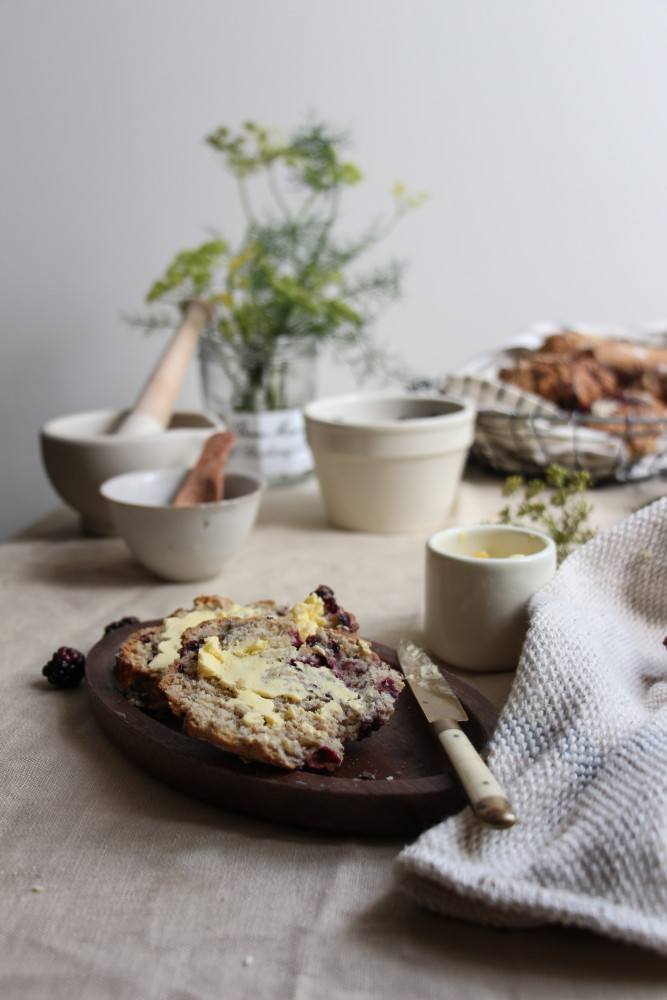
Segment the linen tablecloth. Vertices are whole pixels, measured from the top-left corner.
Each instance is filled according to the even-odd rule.
[[[88,651],[108,623],[131,614],[146,620],[164,614],[202,592],[217,592],[245,601],[267,596],[292,601],[324,582],[358,615],[363,635],[392,645],[402,633],[420,639],[424,537],[355,534],[332,530],[325,522],[314,482],[267,495],[258,523],[246,545],[215,580],[201,586],[160,583],[132,561],[120,539],[82,538],[75,516],[62,510],[18,539],[0,546],[0,600],[3,607],[0,856],[0,994],[9,1000],[79,998],[119,1000],[206,1000],[223,997],[287,1000],[364,1000],[380,996],[410,998],[657,998],[667,994],[667,963],[655,954],[579,931],[550,927],[526,931],[485,928],[431,914],[395,887],[393,863],[406,841],[323,834],[253,820],[211,807],[171,789],[132,764],[104,735],[90,711],[85,685],[65,693],[48,687],[40,668],[62,643]],[[498,480],[480,476],[466,481],[448,523],[473,523],[500,507]],[[660,483],[595,493],[596,515],[603,527],[623,518],[637,503],[661,493]],[[500,706],[510,689],[512,674],[466,677]]]

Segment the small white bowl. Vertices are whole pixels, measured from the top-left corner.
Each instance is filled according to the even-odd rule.
[[[180,412],[174,414],[168,428],[162,432],[132,437],[114,435],[113,431],[126,411],[101,410],[75,413],[50,420],[41,430],[40,440],[43,463],[52,486],[64,501],[81,514],[83,532],[94,535],[108,535],[116,532],[106,504],[98,491],[102,483],[115,475],[140,469],[166,467],[182,467],[195,464],[207,439],[220,425],[217,420],[199,412]]]
[[[332,524],[341,528],[374,532],[413,532],[429,530],[443,523],[454,500],[474,433],[475,412],[467,402],[439,395],[426,396],[402,393],[360,393],[314,401],[305,408],[306,437],[311,449],[327,515]]]
[[[173,581],[205,580],[216,576],[226,561],[241,548],[255,523],[264,490],[264,482],[251,474],[228,472],[225,477],[224,499],[218,502],[174,507],[172,501],[188,470],[183,468],[146,470],[115,476],[102,485],[100,492],[108,506],[118,531],[137,560],[159,577]]]
[[[444,529],[429,537],[426,548],[424,631],[426,644],[439,657],[451,666],[473,671],[497,671],[514,669],[518,663],[528,623],[527,606],[532,595],[550,580],[556,569],[556,546],[551,538],[540,532],[518,526],[486,524]]]

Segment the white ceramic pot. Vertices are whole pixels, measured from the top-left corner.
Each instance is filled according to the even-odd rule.
[[[444,529],[431,536],[426,544],[424,633],[427,646],[449,665],[469,670],[489,672],[514,669],[518,662],[528,623],[527,606],[531,596],[551,579],[556,569],[556,545],[550,537],[531,529],[506,525],[476,525]]]
[[[40,440],[43,463],[51,483],[62,499],[81,514],[83,530],[88,534],[108,535],[116,532],[106,501],[99,492],[100,485],[115,474],[148,468],[186,466],[195,465],[207,439],[220,425],[218,421],[202,413],[192,412],[175,412],[168,428],[164,432],[133,437],[115,436],[112,432],[126,412],[104,410],[76,413],[50,420],[41,430]]]
[[[228,472],[225,476],[224,499],[217,502],[174,507],[172,501],[188,470],[184,469],[158,469],[129,473],[114,477],[102,484],[101,493],[108,503],[118,531],[137,560],[161,578],[174,581],[192,581],[209,579],[217,575],[225,562],[241,548],[255,523],[265,486],[261,480],[248,474]]]
[[[341,528],[374,532],[413,532],[429,530],[443,523],[454,501],[474,432],[474,410],[466,403],[449,397],[378,393],[360,393],[315,401],[305,408],[306,437],[311,449],[327,515],[332,524]]]

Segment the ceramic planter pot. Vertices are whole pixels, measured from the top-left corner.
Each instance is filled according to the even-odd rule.
[[[428,530],[442,524],[454,501],[474,433],[474,411],[467,403],[448,397],[377,393],[347,395],[313,402],[305,408],[306,436],[311,449],[327,515],[332,524],[345,529],[375,532],[414,532]]]

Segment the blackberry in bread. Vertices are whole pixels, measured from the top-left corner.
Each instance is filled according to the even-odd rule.
[[[363,638],[320,624],[323,601],[314,594],[285,616],[228,620],[209,620],[184,632],[181,654],[158,683],[174,714],[183,718],[184,732],[234,753],[247,761],[258,761],[283,768],[333,770],[343,759],[345,741],[363,738],[389,720],[404,682],[400,674],[382,661]]]

